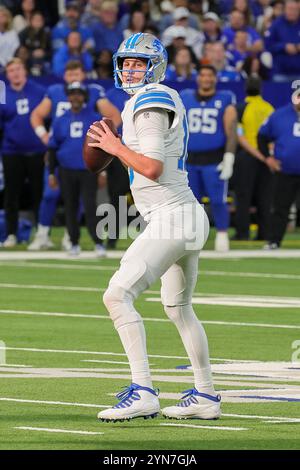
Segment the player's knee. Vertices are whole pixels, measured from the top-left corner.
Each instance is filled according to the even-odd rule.
[[[114,308],[118,306],[124,302],[125,294],[126,291],[121,287],[115,284],[112,285],[110,284],[107,289],[104,293],[103,298],[103,302],[109,312],[111,312]]]
[[[181,320],[182,316],[182,306],[178,305],[168,306],[170,305],[164,305],[164,310],[169,319],[176,324],[177,323]]]

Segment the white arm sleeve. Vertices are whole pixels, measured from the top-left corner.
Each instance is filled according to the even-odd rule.
[[[164,147],[165,135],[169,128],[169,119],[167,110],[156,108],[149,108],[137,112],[134,117],[136,133],[139,143],[141,153],[150,158],[164,162],[165,156]]]

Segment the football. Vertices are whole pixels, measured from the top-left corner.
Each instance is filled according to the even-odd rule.
[[[92,138],[86,135],[83,148],[83,158],[86,166],[88,170],[95,174],[96,174],[102,171],[107,167],[114,157],[106,152],[99,148],[89,147],[88,144],[96,142]],[[115,136],[119,136],[117,130],[112,120],[105,118],[104,120]],[[100,128],[102,128],[100,121],[97,121],[94,125]]]

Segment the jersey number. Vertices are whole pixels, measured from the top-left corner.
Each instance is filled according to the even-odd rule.
[[[72,122],[70,128],[70,136],[73,138],[81,138],[83,135],[83,124],[82,122],[78,122],[74,121],[76,122]]]
[[[296,122],[295,124],[294,122],[293,131],[293,135],[296,137],[300,137],[300,122]]]
[[[59,117],[65,114],[65,112],[71,108],[71,103],[67,102],[58,102],[56,110],[56,117]]]
[[[196,133],[201,132],[205,134],[215,134],[217,130],[217,124],[218,110],[214,108],[193,108],[188,111],[189,131],[192,133]]]
[[[17,114],[22,115],[28,114],[29,112],[29,102],[27,98],[23,98],[25,99],[20,99],[16,101]]]

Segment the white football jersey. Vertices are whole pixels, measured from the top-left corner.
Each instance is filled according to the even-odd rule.
[[[163,171],[160,177],[154,181],[147,178],[129,168],[129,175],[132,193],[137,208],[143,217],[147,220],[148,216],[155,211],[163,209],[173,208],[181,204],[195,202],[196,200],[188,184],[187,172],[185,170],[185,161],[187,156],[188,128],[185,109],[180,97],[176,91],[164,85],[158,84],[149,84],[140,89],[131,99],[126,102],[122,115],[123,125],[123,143],[136,153],[143,153],[142,149],[143,145],[138,139],[135,118],[140,111],[144,111],[144,117],[147,118],[147,111],[154,109],[164,109],[169,112],[173,112],[174,119],[171,126],[167,128],[164,137]],[[147,156],[152,157],[150,151]]]

